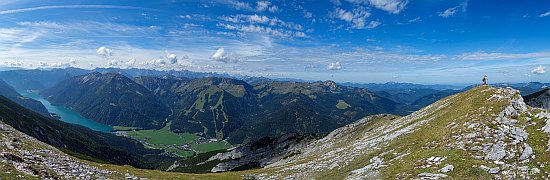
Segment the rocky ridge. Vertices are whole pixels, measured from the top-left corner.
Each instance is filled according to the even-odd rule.
[[[307,144],[313,140],[313,137],[307,136],[301,136],[295,133],[289,133],[276,138],[263,138],[258,141],[257,142],[233,149],[227,152],[217,154],[209,158],[206,162],[213,161],[217,161],[221,162],[212,168],[211,172],[221,172],[233,170],[243,166],[264,167],[287,157],[291,156],[295,153],[299,152],[300,149],[304,148]]]

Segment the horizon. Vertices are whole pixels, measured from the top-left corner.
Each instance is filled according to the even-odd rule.
[[[188,71],[192,73],[201,73],[217,75],[226,76],[230,78],[241,80],[246,80],[246,78],[267,78],[276,81],[283,81],[306,82],[310,83],[314,82],[333,81],[339,84],[347,86],[354,86],[348,84],[361,85],[374,84],[379,85],[396,83],[394,84],[407,84],[427,86],[448,86],[448,89],[454,89],[456,90],[476,85],[481,85],[481,83],[457,83],[453,84],[449,83],[429,84],[409,82],[390,81],[384,82],[359,82],[339,81],[335,81],[330,79],[324,80],[319,80],[303,79],[283,77],[274,77],[272,78],[260,76],[251,76],[235,74],[224,73],[210,72],[202,72],[186,70],[182,70],[166,69],[162,70],[152,69],[146,69],[131,67],[133,68],[102,67],[97,67],[93,69],[88,69],[76,67],[52,68],[26,68],[17,67],[13,68],[0,68],[0,72],[5,71],[30,70],[39,70],[43,71],[60,70],[71,68],[98,72],[98,69],[108,69],[131,70],[148,70],[161,72],[165,72],[176,71],[174,72]],[[489,85],[516,84],[524,84],[535,83],[548,84],[550,82],[532,81],[527,82],[489,82]],[[108,73],[116,73],[114,72],[105,72]]]
[[[131,68],[165,70],[184,70],[256,77],[300,79],[310,81],[332,80],[341,83],[375,83],[402,82],[429,85],[468,85],[480,83],[482,75],[488,75],[491,83],[509,83],[550,82],[546,69],[550,63],[550,4],[541,1],[527,3],[515,2],[455,0],[451,1],[367,0],[296,1],[292,0],[262,1],[218,0],[204,2],[195,0],[157,1],[120,1],[114,2],[98,0],[77,3],[66,0],[40,2],[20,1],[0,2],[0,66],[31,69],[76,67],[84,69],[107,68]]]

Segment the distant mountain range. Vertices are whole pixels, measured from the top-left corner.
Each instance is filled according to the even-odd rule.
[[[142,69],[130,69],[108,68],[99,68],[92,70],[88,70],[76,68],[66,68],[62,69],[36,69],[28,70],[24,69],[0,71],[0,78],[4,80],[18,90],[41,90],[53,87],[53,86],[62,81],[77,76],[87,74],[94,72],[107,73],[117,73],[122,74],[128,77],[150,76],[161,77],[159,76],[169,75],[178,77],[193,78],[209,77],[213,76],[218,77],[229,77],[229,75],[224,74],[195,72],[183,70],[179,71],[169,70],[171,71],[165,71]]]
[[[522,96],[524,96],[529,95],[544,89],[550,87],[550,83],[530,82],[528,83],[503,83],[491,84],[491,86],[498,87],[503,87],[503,88],[507,87],[511,87],[520,91]],[[461,90],[465,91],[473,88],[477,85],[471,85]]]

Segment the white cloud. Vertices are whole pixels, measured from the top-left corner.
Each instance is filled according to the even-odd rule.
[[[274,28],[262,26],[254,25],[250,24],[250,25],[235,24],[235,25],[230,24],[218,23],[217,26],[224,28],[228,30],[234,30],[242,32],[257,33],[261,33],[268,34],[274,36],[286,38],[293,37],[307,37],[306,33],[295,31],[282,29],[278,28]]]
[[[203,27],[203,25],[191,23],[184,23],[183,26],[184,29],[195,28]]]
[[[270,4],[271,6],[271,3],[267,1],[258,1],[257,3],[256,10],[259,11],[265,11],[269,6]]]
[[[278,12],[279,10],[278,6],[272,5],[272,3],[268,1],[258,1],[256,7],[256,11],[261,12],[266,10],[273,13]]]
[[[20,61],[4,61],[3,64],[4,62],[4,66],[11,67],[23,67],[24,65],[24,63]]]
[[[370,29],[372,29],[377,27],[382,24],[378,21],[371,21],[367,27],[365,28]]]
[[[43,6],[28,8],[16,9],[0,11],[0,15],[9,14],[19,13],[28,12],[39,10],[56,9],[81,9],[85,8],[98,9],[133,9],[146,10],[150,10],[152,9],[138,7],[124,6],[104,5],[61,5],[59,6]]]
[[[455,15],[457,11],[459,7],[459,6],[451,8],[445,10],[445,11],[437,13],[439,14],[437,15],[445,18],[447,18],[454,15],[454,13]]]
[[[274,13],[279,11],[279,10],[278,6],[271,6],[273,7],[269,7],[268,11]]]
[[[136,59],[132,59],[127,62],[126,63],[127,65],[132,66],[136,64]]]
[[[33,30],[22,28],[0,28],[0,45],[2,44],[11,45],[15,47],[20,47],[27,43],[31,43],[35,41],[39,38],[43,36],[44,36],[45,32],[43,31],[37,30]]]
[[[240,23],[261,24],[265,24],[271,26],[276,26],[284,28],[286,28],[299,31],[304,29],[302,25],[291,22],[287,22],[280,19],[276,17],[271,18],[263,15],[258,15],[256,14],[252,15],[236,14],[238,15],[230,16],[222,16],[218,18],[220,19],[228,22],[235,23]]]
[[[541,65],[537,67],[531,71],[532,73],[537,74],[545,74],[546,72],[545,67],[544,67]]]
[[[111,49],[110,49],[106,47],[102,46],[103,47],[99,47],[96,51],[97,54],[105,58],[108,58],[112,56],[112,52]]]
[[[165,51],[165,57],[167,61],[171,64],[176,64],[178,61],[177,55],[170,53],[167,51]]]
[[[250,6],[251,5],[245,2],[235,1],[237,2],[233,2],[235,3],[233,4],[236,9],[238,10],[243,9],[247,10],[252,9]]]
[[[455,57],[456,59],[465,60],[504,60],[517,59],[538,58],[550,58],[550,52],[546,52],[526,53],[517,54],[511,53],[503,53],[495,52],[489,53],[482,51],[478,51],[480,52],[476,52],[464,53]]]
[[[118,64],[122,62],[121,61],[115,60],[111,60],[106,64],[110,67],[115,67],[120,65]]]
[[[56,22],[47,21],[43,21],[31,22],[25,21],[23,22],[18,22],[17,25],[21,26],[36,27],[41,28],[58,29],[62,29],[67,27],[63,25]]]
[[[547,12],[539,15],[537,16],[539,17],[543,17],[550,16],[550,11]]]
[[[179,15],[181,16],[176,16],[182,19],[192,19],[191,15]]]
[[[77,64],[76,60],[75,60],[72,59],[67,62],[51,62],[39,61],[37,65],[40,68],[65,68],[75,66]]]
[[[369,28],[367,24],[366,25],[367,20],[366,20],[371,14],[366,8],[361,7],[357,8],[352,11],[348,11],[337,7],[333,13],[333,17],[335,17],[341,20],[345,21],[349,23],[352,23],[352,28],[358,29],[362,29]],[[377,23],[373,21],[370,23],[375,23],[372,25],[376,25],[374,27],[378,26],[380,24],[375,24]]]
[[[339,63],[341,62],[336,62],[334,63],[330,63],[327,67],[328,70],[341,70],[342,68],[341,64]]]
[[[407,4],[408,4],[408,0],[368,0],[370,4],[374,6],[379,9],[384,10],[391,13],[396,14],[397,14],[404,10]]]
[[[349,2],[357,4],[364,4],[372,6],[376,7],[375,8],[383,10],[393,14],[397,14],[403,11],[408,3],[408,0],[346,0]],[[338,0],[338,3],[334,3],[336,4],[340,4]]]
[[[223,62],[225,63],[234,61],[235,59],[232,54],[227,53],[225,49],[226,48],[218,48],[214,54],[212,54],[211,59],[215,60],[216,61]]]

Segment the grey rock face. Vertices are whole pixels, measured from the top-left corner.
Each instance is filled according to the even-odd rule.
[[[211,172],[222,172],[231,170],[244,165],[256,165],[263,167],[272,163],[280,160],[290,155],[300,153],[300,150],[306,146],[312,139],[311,137],[302,137],[294,133],[289,133],[273,139],[265,139],[265,141],[260,141],[242,146],[225,153],[219,153],[211,157],[206,161],[226,161],[216,165],[216,166],[211,169]],[[262,143],[260,142],[269,142],[267,143]]]
[[[499,141],[495,144],[494,144],[489,152],[489,153],[486,154],[485,159],[487,160],[491,160],[498,161],[505,157],[506,153],[505,149],[506,145],[503,141]]]

